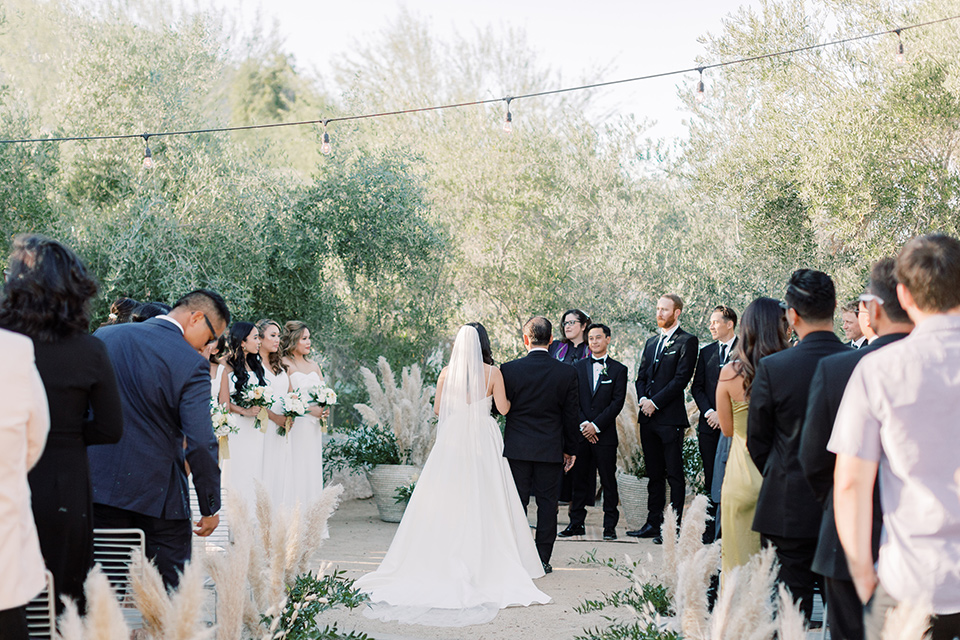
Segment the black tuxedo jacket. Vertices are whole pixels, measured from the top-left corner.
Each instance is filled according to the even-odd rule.
[[[684,400],[684,391],[694,372],[698,354],[698,338],[678,327],[674,334],[664,346],[659,362],[655,358],[660,337],[659,333],[646,341],[643,351],[636,380],[637,398],[649,398],[658,408],[650,418],[639,412],[638,420],[641,425],[650,422],[662,425],[677,426],[687,426],[688,420]]]
[[[758,366],[749,401],[747,449],[764,478],[758,498],[753,529],[763,534],[793,538],[817,538],[822,515],[822,509],[804,475],[799,460],[799,451],[811,380],[818,364],[824,358],[835,353],[850,353],[849,349],[831,331],[817,331],[809,334],[796,346],[763,358]]]
[[[579,429],[578,377],[573,366],[555,360],[545,351],[532,351],[525,357],[505,363],[500,367],[504,380],[506,395],[511,403],[504,429],[504,458],[538,462],[563,463],[563,454],[575,455]]]
[[[600,431],[596,445],[601,446],[616,446],[618,442],[616,419],[623,407],[626,397],[627,369],[624,365],[608,356],[606,360],[606,372],[600,375],[596,389],[592,390],[594,364],[592,357],[583,358],[574,364],[578,376],[579,398],[579,423],[590,420]],[[584,436],[578,432],[578,441],[586,440]]]
[[[711,428],[707,421],[705,415],[707,411],[716,409],[716,390],[722,365],[719,359],[719,342],[714,342],[703,347],[700,351],[691,385],[691,394],[697,405],[700,412],[698,431],[702,433],[714,433],[719,430]],[[737,346],[737,338],[735,337],[731,346],[731,351]],[[731,360],[728,352],[727,361]]]
[[[191,517],[184,460],[189,462],[202,516],[211,515],[220,509],[220,470],[218,464],[218,444],[212,430],[210,418],[210,382],[209,363],[187,343],[179,329],[167,320],[152,318],[142,323],[119,324],[101,328],[94,335],[105,343],[115,371],[122,403],[123,435],[116,444],[90,446],[88,452],[94,502],[162,519],[187,519]]]
[[[851,352],[844,352],[824,358],[818,365],[812,380],[800,448],[800,461],[805,475],[816,497],[823,506],[823,517],[820,525],[819,540],[813,566],[817,573],[834,579],[851,580],[845,556],[837,534],[833,506],[834,471],[836,455],[826,449],[847,383],[859,361],[869,353],[906,336],[908,334],[892,334],[879,337],[872,343]],[[875,482],[873,518],[873,553],[876,560],[879,548],[879,537],[882,521],[878,483]]]

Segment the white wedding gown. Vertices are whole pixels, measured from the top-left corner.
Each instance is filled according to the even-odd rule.
[[[502,607],[549,603],[552,599],[537,588],[531,579],[545,575],[507,461],[502,457],[503,441],[497,422],[490,415],[491,397],[484,398],[485,387],[476,329],[464,326],[457,338],[444,391],[436,442],[426,462],[393,541],[379,569],[358,579],[355,586],[369,594],[371,603],[365,613],[368,617],[434,626],[463,626],[491,621]],[[476,352],[466,357],[472,381],[458,386],[471,389],[465,397],[457,388],[455,368],[464,369],[464,362],[458,362],[458,349],[460,353],[475,346]],[[483,398],[471,404],[467,400],[470,396]]]

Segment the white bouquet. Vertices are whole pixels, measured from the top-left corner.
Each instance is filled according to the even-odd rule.
[[[298,391],[293,391],[284,395],[281,399],[281,406],[282,412],[286,419],[284,425],[277,428],[277,435],[286,436],[292,424],[294,418],[306,415],[307,411],[306,403]]]
[[[226,405],[221,405],[211,398],[210,408],[211,412],[211,419],[213,431],[218,440],[219,456],[219,462],[230,458],[229,454],[228,435],[240,432],[237,427],[234,415],[230,413]]]
[[[312,388],[309,393],[310,402],[312,402],[320,406],[326,406],[335,405],[337,402],[337,395],[333,389],[321,384],[321,385]]]
[[[239,405],[245,408],[256,407],[261,407],[255,419],[254,428],[262,430],[268,419],[267,409],[275,403],[276,399],[274,392],[269,386],[260,386],[253,384],[247,384],[242,388]]]

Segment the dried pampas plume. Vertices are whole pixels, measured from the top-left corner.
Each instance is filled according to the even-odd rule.
[[[54,636],[54,640],[83,640],[84,634],[83,621],[79,614],[77,606],[74,600],[68,597],[63,597],[64,611],[58,619]]]
[[[711,640],[769,640],[777,630],[774,614],[773,598],[777,571],[774,547],[768,547],[752,557],[747,564],[733,569],[730,573],[722,576],[720,594],[711,619]]]
[[[152,562],[144,562],[135,555],[131,577],[135,603],[144,619],[147,636],[159,640],[201,640],[212,636],[213,630],[208,628],[202,618],[202,606],[205,598],[203,569],[202,564],[187,563],[181,576],[177,590],[171,594],[166,591],[160,574]]]
[[[902,602],[888,612],[883,627],[881,637],[885,640],[926,640],[931,637],[928,632],[930,628],[930,618],[933,613],[931,606],[919,605],[908,602]]]
[[[246,505],[236,492],[230,492],[227,497],[229,511],[234,522],[232,529],[233,542],[228,553],[210,555],[205,558],[207,568],[217,588],[217,640],[234,640],[241,637],[246,611],[253,618],[256,614],[255,608],[250,598],[247,582],[247,576],[250,566],[251,545],[253,533],[249,524],[249,515]]]
[[[677,517],[671,506],[667,505],[664,514],[664,520],[661,530],[663,554],[663,563],[660,576],[671,597],[675,597],[677,585],[677,578],[679,565],[676,530],[677,526]]]
[[[778,640],[805,640],[806,634],[804,617],[786,586],[781,583],[778,587],[779,595],[777,613],[778,632],[777,636]]]
[[[631,473],[632,459],[641,449],[638,420],[638,405],[636,389],[634,385],[628,383],[626,399],[623,407],[616,420],[616,426],[618,435],[617,458],[617,467],[625,473]]]
[[[129,640],[130,632],[115,594],[110,586],[108,579],[101,570],[99,566],[95,566],[88,575],[84,584],[84,589],[87,605],[87,612],[84,618],[84,637],[99,640]]]
[[[147,634],[153,637],[162,638],[164,634],[164,621],[168,619],[171,603],[161,576],[152,562],[143,560],[142,554],[138,552],[132,553],[131,572],[131,583],[137,607],[141,614]]]

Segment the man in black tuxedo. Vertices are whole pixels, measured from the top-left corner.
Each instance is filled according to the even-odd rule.
[[[210,417],[210,364],[198,353],[207,343],[217,340],[229,323],[229,309],[217,292],[196,289],[179,300],[169,314],[152,318],[142,323],[113,325],[101,328],[94,334],[105,343],[116,374],[121,397],[124,421],[122,438],[115,444],[88,447],[96,528],[140,528],[146,535],[146,556],[154,561],[168,588],[175,587],[191,552],[191,526],[185,461],[189,462],[201,514],[195,534],[208,537],[219,524],[220,494],[220,475],[217,440],[212,431]]]
[[[649,478],[648,489],[648,519],[641,529],[627,532],[631,536],[654,539],[655,544],[662,543],[661,528],[666,500],[666,485],[668,480],[671,491],[671,503],[679,522],[682,515],[685,485],[682,461],[682,443],[684,430],[689,426],[684,400],[684,391],[694,373],[698,352],[698,339],[680,328],[678,322],[684,304],[678,295],[666,294],[658,300],[655,316],[660,332],[646,341],[641,358],[636,384],[639,401],[639,421],[644,457]]]
[[[736,345],[737,337],[735,331],[737,315],[733,309],[724,305],[718,305],[710,315],[709,328],[712,337],[715,341],[703,347],[700,351],[691,386],[691,393],[700,411],[698,430],[698,444],[703,464],[705,488],[708,496],[713,494],[714,465],[720,440],[722,436],[716,411],[716,391],[720,371],[730,358],[731,352]],[[718,504],[711,501],[708,514],[711,518],[708,522],[703,538],[706,544],[715,540]]]
[[[570,525],[558,535],[565,537],[585,534],[586,506],[594,489],[594,468],[599,472],[603,496],[603,540],[617,540],[616,527],[619,520],[619,497],[616,480],[616,460],[618,440],[616,421],[626,399],[627,368],[607,354],[611,338],[611,328],[602,324],[591,324],[587,329],[588,344],[592,356],[573,363],[578,375],[580,432],[576,454],[576,463],[571,472],[573,476],[573,495],[569,511]]]
[[[859,313],[860,305],[858,300],[852,300],[845,304],[841,309],[842,328],[845,336],[848,341],[847,345],[854,349],[859,349],[867,345],[867,338],[862,329],[859,319]]]
[[[504,430],[504,455],[508,460],[525,511],[532,491],[536,497],[537,511],[536,545],[546,573],[553,571],[549,563],[557,533],[558,500],[562,473],[570,470],[575,461],[579,408],[576,370],[571,366],[550,358],[547,349],[552,339],[552,325],[545,317],[538,316],[529,320],[523,327],[523,343],[528,352],[526,357],[505,363],[501,367],[507,397],[511,403]]]
[[[757,369],[751,392],[748,417],[747,444],[750,455],[763,477],[752,528],[761,534],[762,544],[774,546],[780,565],[779,578],[801,602],[801,609],[808,621],[812,612],[814,590],[820,578],[810,570],[816,546],[822,510],[803,474],[798,457],[811,380],[819,362],[828,355],[850,351],[833,332],[833,316],[836,306],[834,283],[826,273],[801,268],[791,275],[785,295],[786,314],[790,325],[800,339],[799,345],[762,358]]]
[[[817,547],[812,566],[814,572],[824,577],[825,602],[829,612],[831,637],[837,640],[862,640],[864,636],[862,604],[857,594],[837,532],[833,506],[834,471],[836,455],[826,449],[847,383],[860,360],[869,353],[907,336],[913,328],[913,323],[898,301],[894,258],[883,258],[872,267],[868,292],[860,298],[866,306],[870,326],[878,336],[874,341],[857,350],[829,356],[820,361],[812,380],[801,440],[799,459],[806,477],[823,508]],[[879,487],[876,483],[874,494],[873,525],[873,552],[875,562],[878,556],[882,515],[879,502]]]

